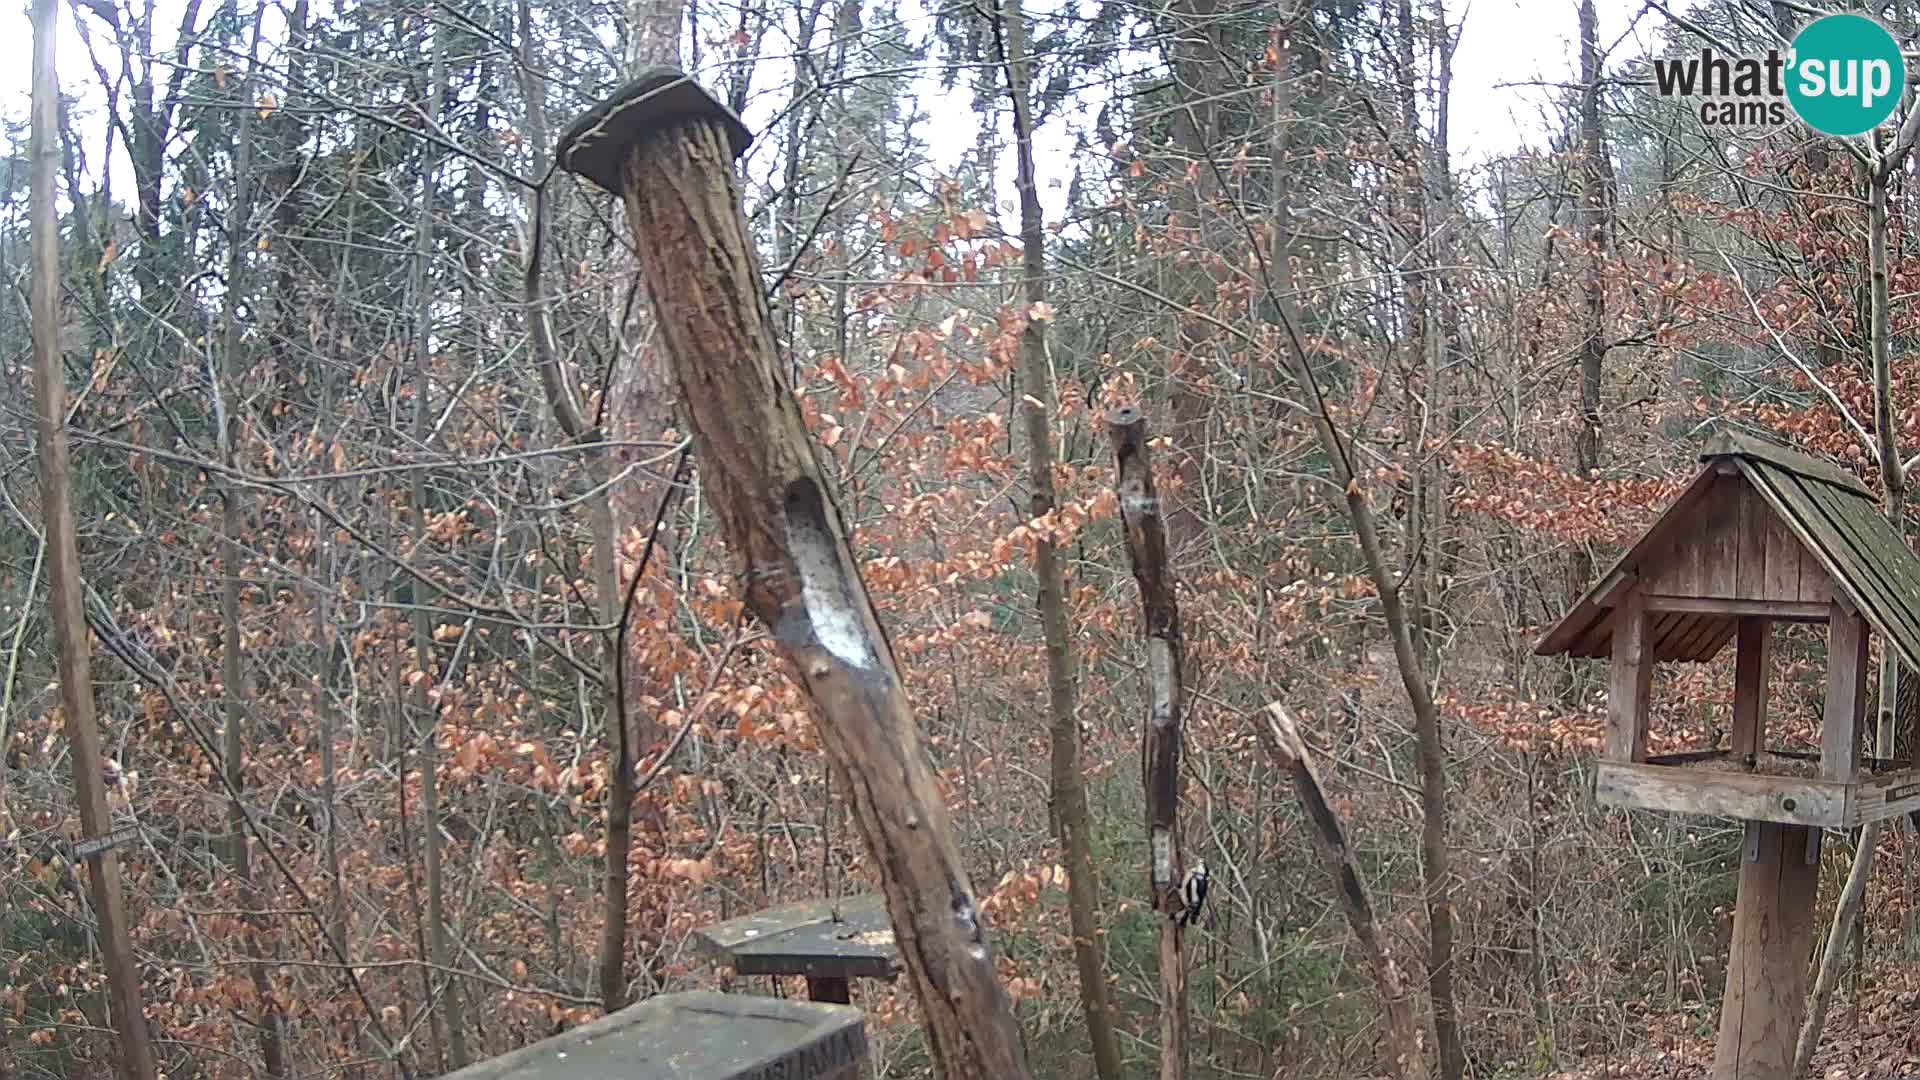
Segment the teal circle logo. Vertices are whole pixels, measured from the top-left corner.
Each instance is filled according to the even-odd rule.
[[[1888,119],[1902,98],[1907,82],[1905,66],[1897,41],[1888,30],[1872,19],[1858,14],[1837,14],[1820,17],[1805,25],[1793,40],[1786,94],[1796,113],[1812,128],[1830,135],[1848,137],[1864,134]]]

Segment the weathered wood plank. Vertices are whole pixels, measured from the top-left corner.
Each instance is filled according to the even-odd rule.
[[[1767,571],[1767,543],[1772,511],[1757,494],[1743,475],[1735,484],[1738,575],[1735,594],[1745,599],[1782,601],[1797,599],[1797,593],[1781,595],[1770,592]]]
[[[1709,440],[1698,459],[1704,462],[1718,457],[1733,456],[1753,458],[1800,475],[1816,478],[1863,496],[1872,498],[1872,492],[1862,480],[1834,464],[1799,452],[1783,446],[1732,432],[1721,432]]]
[[[1649,612],[1680,612],[1738,617],[1753,616],[1789,621],[1818,622],[1827,619],[1830,602],[1815,603],[1791,599],[1783,600],[1653,595],[1647,595],[1645,601]]]
[[[1855,786],[1849,799],[1847,824],[1855,826],[1904,815],[1920,809],[1920,767],[1879,776]]]
[[[892,978],[899,969],[898,950],[883,898],[874,893],[841,898],[803,902],[766,909],[694,931],[704,950],[717,956],[741,975],[803,975],[812,978]]]
[[[1738,620],[1735,684],[1730,748],[1736,758],[1756,752],[1764,746],[1768,683],[1771,667],[1772,626],[1768,619],[1748,616]]]
[[[1860,597],[1875,609],[1869,613],[1887,631],[1888,643],[1906,656],[1920,651],[1920,565],[1903,538],[1881,514],[1877,506],[1858,499],[1850,499],[1815,485],[1809,492],[1828,515],[1832,528],[1871,581],[1858,583],[1864,586],[1878,585],[1877,593],[1863,587]]]
[[[1607,760],[1600,763],[1596,772],[1596,798],[1601,805],[1753,820],[1761,820],[1837,828],[1845,825],[1847,785],[1821,780],[1685,767],[1627,763]]]
[[[1711,491],[1695,544],[1701,551],[1701,571],[1699,587],[1692,595],[1719,598],[1731,598],[1738,595],[1739,545],[1739,501],[1748,484],[1738,476],[1721,477]]]
[[[1830,615],[1827,663],[1827,685],[1821,735],[1821,775],[1826,780],[1845,781],[1853,779],[1858,768],[1858,737],[1865,706],[1867,659],[1867,626],[1862,616],[1845,614],[1836,602]]]
[[[1703,470],[1650,528],[1569,611],[1564,617],[1544,634],[1535,647],[1535,655],[1548,656],[1564,654],[1596,657],[1604,654],[1597,644],[1592,651],[1580,652],[1572,649],[1606,613],[1594,602],[1596,594],[1610,583],[1612,572],[1618,570],[1638,571],[1642,566],[1652,566],[1656,553],[1665,553],[1688,526],[1691,510],[1703,494],[1717,479],[1710,470]]]
[[[1695,613],[1685,616],[1687,621],[1683,629],[1677,636],[1677,656],[1691,660],[1710,660],[1709,646],[1723,628],[1732,626],[1732,619]]]
[[[1650,613],[1648,641],[1656,646],[1656,659],[1667,656],[1666,650],[1673,644],[1672,637],[1689,615],[1685,612],[1666,612]]]
[[[1827,603],[1835,598],[1833,579],[1814,554],[1802,546],[1798,548],[1799,569],[1799,594],[1802,601],[1812,603]]]
[[[1606,756],[1609,760],[1630,762],[1644,760],[1654,651],[1649,640],[1649,617],[1640,594],[1635,590],[1617,611],[1610,673]]]
[[[1765,595],[1793,599],[1801,598],[1801,563],[1804,548],[1771,506],[1767,506],[1757,491],[1752,491],[1753,499],[1766,508],[1765,542],[1766,550]]]
[[[1828,525],[1849,558],[1849,576],[1868,603],[1880,608],[1881,620],[1898,620],[1920,632],[1920,573],[1912,572],[1911,552],[1871,504],[1837,495],[1827,488],[1803,484],[1810,498],[1826,516]]]
[[[525,1048],[449,1074],[447,1080],[677,1080],[688,1077],[737,1080],[853,1080],[863,1076],[868,1048],[862,1011],[846,1006],[701,991],[658,995]]]

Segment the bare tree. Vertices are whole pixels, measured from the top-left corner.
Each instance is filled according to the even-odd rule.
[[[1108,999],[1097,913],[1099,901],[1086,794],[1076,684],[1076,658],[1070,630],[1065,578],[1056,545],[1042,528],[1034,549],[1034,569],[1047,658],[1052,817],[1067,864],[1070,920],[1083,1011],[1097,1074],[1102,1080],[1116,1080],[1122,1073]],[[1044,519],[1057,509],[1053,418],[1056,398],[1046,335],[1048,317],[1044,226],[1034,166],[1034,133],[1026,27],[1020,0],[1007,0],[995,16],[1013,119],[1021,226],[1023,293],[1026,308],[1021,343],[1020,385],[1027,450],[1030,520]],[[1163,1079],[1184,1077],[1184,1024],[1163,1029]],[[1173,1009],[1184,1003],[1178,997],[1165,1005]]]
[[[118,858],[108,837],[113,829],[105,789],[100,735],[95,712],[90,651],[71,492],[71,471],[66,419],[66,392],[60,345],[62,277],[54,174],[60,153],[58,133],[59,87],[56,64],[56,0],[35,0],[33,7],[31,230],[34,268],[31,287],[34,387],[42,505],[52,617],[57,638],[61,705],[72,750],[73,787],[81,821],[90,895],[96,915],[122,1074],[130,1080],[153,1080],[157,1072],[144,1013],[140,980],[129,937]]]

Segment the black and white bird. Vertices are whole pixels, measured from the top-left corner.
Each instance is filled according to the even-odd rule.
[[[1180,887],[1180,900],[1183,908],[1174,915],[1177,925],[1182,928],[1192,925],[1198,918],[1208,892],[1209,878],[1204,862],[1196,862],[1187,874]]]

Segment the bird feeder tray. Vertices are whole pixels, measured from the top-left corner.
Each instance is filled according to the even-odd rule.
[[[870,894],[831,900],[806,901],[762,910],[695,931],[704,949],[730,966],[739,975],[806,976],[811,998],[844,1002],[848,980],[855,978],[892,979],[900,969],[898,948],[882,897]]]
[[[709,1080],[856,1080],[864,1074],[868,1052],[863,1013],[847,1006],[708,992],[661,994],[520,1050],[449,1074],[448,1080],[676,1080],[697,1077]]]

